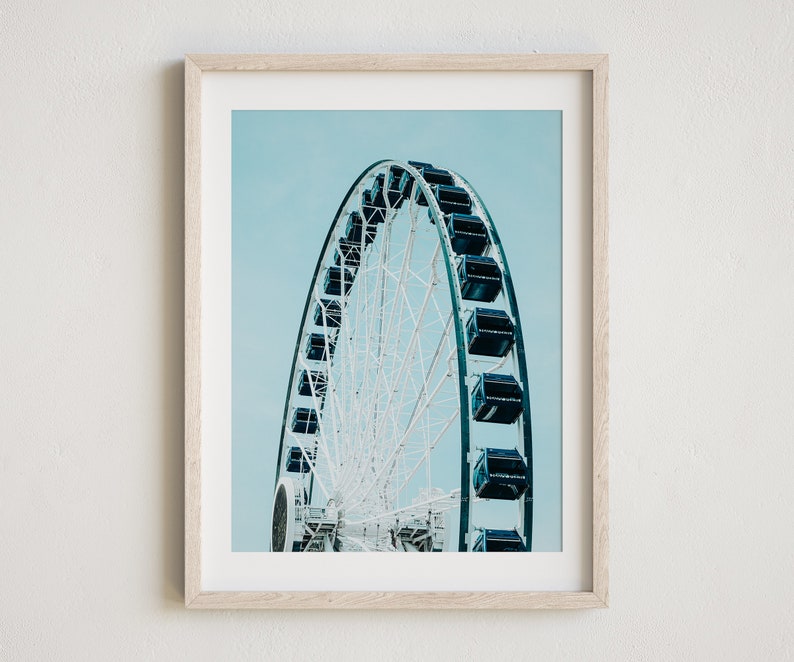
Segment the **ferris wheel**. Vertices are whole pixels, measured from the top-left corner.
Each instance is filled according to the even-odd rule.
[[[278,455],[271,535],[271,550],[292,552],[313,551],[530,551],[533,515],[532,446],[529,388],[520,320],[510,271],[497,231],[482,200],[464,178],[452,170],[417,161],[380,160],[363,171],[345,195],[325,239],[307,295],[288,384]]]

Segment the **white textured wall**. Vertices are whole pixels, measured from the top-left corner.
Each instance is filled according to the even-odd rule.
[[[0,660],[276,659],[391,659],[785,659],[794,656],[791,601],[794,594],[794,402],[794,138],[793,2],[735,1],[446,1],[309,2],[304,0],[49,1],[9,0],[0,8]],[[611,609],[591,612],[395,613],[193,613],[182,608],[182,159],[182,57],[185,52],[415,51],[591,51],[611,53],[611,522]]]

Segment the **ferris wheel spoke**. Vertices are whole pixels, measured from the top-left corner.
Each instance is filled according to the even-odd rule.
[[[328,499],[330,496],[331,492],[319,474],[316,463],[316,458],[313,458],[311,453],[308,452],[302,440],[294,435],[290,435],[290,436],[301,450],[301,462],[306,464],[321,490]]]
[[[386,250],[381,250],[378,255],[377,280],[373,285],[369,283],[369,269],[366,273],[362,286],[369,286],[366,291],[364,309],[364,333],[362,338],[360,332],[360,320],[357,320],[356,328],[363,343],[365,360],[362,373],[364,381],[361,390],[362,399],[358,402],[362,406],[356,411],[350,412],[354,420],[358,419],[357,413],[372,411],[377,384],[370,384],[373,359],[377,360],[377,355],[373,350],[371,340],[380,321],[380,307],[378,303],[378,297],[380,290],[380,280],[386,259]],[[364,425],[364,430],[359,430],[358,442],[357,446],[361,446],[366,434],[368,425]],[[372,308],[370,311],[370,303],[372,303]],[[372,292],[367,291],[372,287]]]
[[[459,416],[460,411],[455,411],[446,421],[438,434],[428,443],[425,451],[418,460],[403,478],[401,483],[397,487],[396,492],[398,496],[406,489],[417,472],[424,466],[429,466],[429,462],[430,456],[436,446]]]
[[[369,487],[365,492],[360,501],[356,503],[353,507],[358,506],[372,491],[379,484],[378,482],[387,472],[399,458],[411,434],[419,423],[421,414],[428,409],[434,398],[441,390],[445,383],[441,380],[428,397],[425,398],[421,407],[415,408],[407,426],[400,439],[387,458],[383,463],[382,468],[375,477],[375,479],[369,483]]]
[[[394,418],[392,412],[388,411],[390,409],[391,399],[383,408],[381,402],[376,400],[371,409],[377,409],[379,413],[379,428],[382,433],[383,425],[383,421],[387,421]],[[376,444],[371,444],[369,449],[365,450],[364,453],[365,462],[368,462],[373,455],[377,452]],[[374,423],[370,416],[367,420],[367,425],[373,425]],[[384,436],[379,433],[380,438]]]
[[[398,384],[401,383],[406,371],[411,366],[411,360],[417,344],[425,315],[429,307],[433,292],[432,290],[428,290],[418,314],[412,321],[413,325],[413,330],[408,340],[400,370],[394,382]],[[376,382],[376,386],[380,385]]]
[[[418,422],[420,417],[430,406],[433,400],[447,383],[441,379],[428,397],[426,388],[418,397],[410,416],[404,432],[402,436],[407,436],[411,432]],[[457,353],[457,348],[453,348],[447,356],[447,361],[453,357]],[[437,352],[434,361],[441,356],[441,352]]]
[[[382,345],[383,339],[379,336],[379,345],[376,354],[376,360],[377,368],[372,391],[373,399],[377,397],[379,387],[383,378],[386,359],[384,354]],[[377,428],[378,422],[381,416],[378,406],[372,406],[367,413],[367,424],[371,424]],[[387,339],[391,333],[394,317],[394,309],[398,303],[395,298],[389,319],[386,335]],[[405,266],[410,258],[411,250],[405,250],[403,264]],[[382,319],[382,306],[378,317]],[[403,268],[401,275],[405,272]]]
[[[346,333],[346,337],[350,360],[350,372],[342,371],[342,383],[348,402],[348,407],[343,413],[343,428],[340,433],[345,450],[344,457],[349,458],[355,457],[358,450],[357,445],[359,438],[350,428],[351,422],[355,420],[355,412],[360,411],[363,406],[362,395],[363,391],[358,381],[358,372],[359,362],[356,357],[360,350],[357,344],[358,338],[351,333]],[[354,304],[356,310],[363,310],[364,319],[369,319],[369,301],[366,296],[366,289],[364,285],[368,281],[370,270],[367,265],[368,255],[362,263],[362,268],[359,278],[359,282],[355,292],[356,300]],[[362,318],[351,319],[349,310],[346,310],[348,324],[343,329],[360,324]],[[353,466],[349,461],[345,468],[343,483],[347,482]],[[362,230],[361,245],[363,252],[365,243],[365,234]],[[362,374],[366,376],[366,368],[362,368]],[[348,374],[347,380],[343,377]]]
[[[366,518],[359,520],[355,520],[348,522],[352,526],[360,526],[380,521],[390,521],[400,514],[417,511],[428,506],[434,506],[433,512],[442,512],[459,507],[460,499],[460,489],[457,488],[447,493],[442,494],[429,499]]]
[[[367,497],[374,489],[378,487],[378,483],[388,471],[392,470],[410,436],[413,426],[419,422],[419,417],[430,405],[444,384],[443,380],[439,382],[430,398],[427,398],[427,385],[432,374],[435,370],[441,357],[445,338],[448,335],[453,319],[449,313],[438,343],[434,349],[431,365],[424,373],[424,377],[421,381],[419,388],[412,390],[405,388],[401,389],[403,401],[409,393],[417,400],[408,423],[401,436],[397,431],[397,425],[394,429],[393,440],[387,447],[391,452],[383,464],[381,471],[372,483],[363,498]],[[406,367],[413,365],[412,354],[408,360],[404,360],[395,383],[402,384],[404,380]],[[394,402],[394,390],[390,388],[388,401],[385,408],[384,417],[388,416],[392,411]],[[408,345],[413,346],[416,338],[416,325]],[[420,403],[424,403],[424,407],[420,410],[416,410]],[[427,301],[422,306],[425,311]],[[370,454],[375,452],[374,448],[370,450]],[[447,360],[453,355],[455,350],[451,353]],[[398,409],[402,409],[402,400]],[[424,361],[419,364],[424,368]]]
[[[416,404],[427,398],[428,393],[427,386],[430,382],[429,375],[433,370],[433,366],[427,374],[428,375],[425,379],[421,379],[415,384],[412,377],[413,389],[404,389],[403,396],[400,401],[397,409],[400,413],[400,424],[394,428],[394,432],[390,446],[398,451],[405,446],[410,438],[410,431],[406,432],[417,413]],[[437,397],[442,391],[444,383],[442,375],[434,388],[434,392]],[[406,403],[407,395],[410,391],[413,405]],[[409,412],[408,408],[409,404],[411,408]],[[435,404],[439,404],[437,400]]]

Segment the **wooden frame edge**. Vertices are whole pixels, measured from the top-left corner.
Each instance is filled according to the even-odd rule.
[[[190,606],[201,591],[201,394],[201,75],[201,68],[188,56],[185,60],[185,238],[185,358],[185,469],[185,604]]]
[[[471,71],[518,70],[544,70],[551,71],[574,70],[593,70],[601,64],[606,56],[601,54],[412,54],[303,54],[193,54],[186,56],[203,71],[261,71],[274,70],[297,71],[354,71],[361,70],[384,71],[392,70],[421,71],[465,70]]]
[[[607,607],[609,603],[609,540],[608,533],[609,505],[608,492],[609,356],[608,217],[608,56],[603,55],[593,68],[593,255],[593,478],[593,592]]]
[[[353,592],[204,592],[197,594],[188,607],[198,609],[325,609],[329,608],[351,610],[378,609],[443,609],[466,610],[501,609],[564,609],[599,608],[607,606],[594,592],[367,592],[357,591]]]
[[[608,308],[608,54],[268,54],[246,55],[220,54],[188,54],[185,58],[185,464],[185,605],[192,609],[501,609],[560,609],[601,608],[609,606],[608,393]],[[593,591],[572,592],[214,592],[201,590],[201,163],[201,77],[204,72],[265,71],[269,70],[316,71],[396,70],[409,71],[592,71],[593,186],[593,339],[593,456],[593,539],[592,543]]]

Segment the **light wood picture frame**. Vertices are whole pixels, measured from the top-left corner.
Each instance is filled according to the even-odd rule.
[[[185,603],[188,608],[333,609],[557,609],[607,607],[609,602],[608,471],[608,118],[608,56],[601,54],[503,54],[458,55],[444,54],[312,54],[222,55],[202,54],[185,57]],[[234,583],[228,588],[207,587],[206,539],[208,472],[217,437],[207,432],[208,409],[207,376],[204,369],[207,340],[213,333],[206,319],[207,293],[212,274],[206,269],[207,252],[214,250],[214,240],[208,235],[207,190],[211,183],[204,164],[212,137],[207,131],[207,77],[221,75],[245,85],[241,75],[266,73],[306,72],[327,73],[454,72],[462,74],[509,72],[541,75],[566,72],[587,77],[588,106],[581,111],[591,118],[591,137],[583,154],[591,165],[582,189],[589,198],[581,201],[593,225],[582,229],[592,247],[586,254],[587,282],[592,284],[592,325],[586,329],[588,372],[593,382],[576,386],[586,394],[589,433],[586,448],[592,448],[592,457],[581,458],[592,486],[589,496],[587,536],[591,536],[589,583],[580,590],[384,590],[375,589],[337,590],[249,590]],[[288,98],[282,108],[291,108]]]

